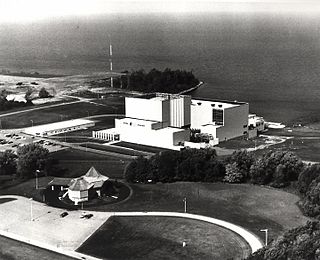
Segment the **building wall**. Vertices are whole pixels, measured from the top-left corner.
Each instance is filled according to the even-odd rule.
[[[216,136],[219,140],[220,142],[226,140],[241,136],[247,133],[248,131],[248,120],[249,106],[248,104],[245,104],[234,107],[224,109],[224,123],[223,127],[219,128],[217,128],[217,136]]]
[[[68,190],[68,195],[70,200],[74,201],[76,205],[79,202],[88,201],[88,190],[84,191],[76,191]]]
[[[126,117],[148,120],[164,122],[169,122],[170,114],[170,104],[169,100],[153,99],[138,98],[126,97],[125,100],[125,113]]]
[[[247,103],[241,104],[230,104],[222,102],[215,102],[199,100],[192,100],[191,111],[191,128],[200,129],[204,133],[212,134],[215,139],[219,139],[220,142],[226,140],[240,136],[241,136],[248,131],[248,120],[249,106]],[[209,127],[205,125],[216,124],[213,121],[213,111],[214,109],[223,111],[223,125],[219,128]]]
[[[188,141],[190,137],[190,133],[188,129],[182,129],[178,132],[166,131],[166,129],[160,130],[156,130],[140,129],[136,127],[132,127],[130,128],[124,128],[120,129],[120,137],[121,141],[123,141],[135,143],[145,145],[160,147],[172,149],[174,145],[178,145],[181,142]]]
[[[182,96],[178,98],[174,98],[170,99],[170,126],[175,127],[182,127],[190,125],[190,122],[191,118],[190,113],[191,97],[189,96]]]

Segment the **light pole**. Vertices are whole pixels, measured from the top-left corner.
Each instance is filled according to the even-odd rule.
[[[30,120],[32,124],[32,128],[33,126],[33,120]]]
[[[29,198],[30,202],[30,220],[33,221],[34,221],[33,216],[33,199],[31,198]]]
[[[187,199],[186,196],[183,200],[184,204],[184,213],[188,212],[187,211]]]
[[[268,242],[268,229],[262,229],[259,231],[264,232],[265,232],[265,246],[267,246]]]
[[[37,169],[35,173],[36,179],[36,190],[40,189],[39,188],[38,181],[38,173],[40,173],[40,170]]]

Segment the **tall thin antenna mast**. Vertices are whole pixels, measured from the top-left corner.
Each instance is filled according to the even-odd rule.
[[[113,68],[112,59],[112,46],[110,34],[108,35],[109,37],[109,44],[110,42],[109,47],[109,56],[110,68],[111,76],[110,80],[111,88],[113,88],[113,81],[112,72]]]

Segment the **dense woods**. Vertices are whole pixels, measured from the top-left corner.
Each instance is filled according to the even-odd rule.
[[[316,260],[320,259],[320,222],[316,221],[309,221],[306,225],[292,229],[288,231],[277,239],[273,241],[268,246],[261,249],[256,252],[247,259],[250,260],[285,260],[289,259],[302,260]]]
[[[192,71],[178,70],[172,70],[167,67],[164,71],[160,71],[156,69],[153,69],[148,72],[141,70],[133,71],[129,73],[125,71],[128,75],[117,78],[114,79],[114,87],[132,90],[146,92],[154,92],[177,93],[191,88],[199,84],[199,80],[193,75]]]

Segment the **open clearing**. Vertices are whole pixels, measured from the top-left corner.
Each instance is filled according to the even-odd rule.
[[[133,192],[132,196],[126,201],[119,204],[101,206],[91,209],[105,211],[162,211],[183,212],[184,208],[183,198],[187,197],[188,213],[203,215],[227,221],[245,228],[264,240],[264,233],[259,231],[268,227],[271,240],[282,234],[286,230],[304,224],[308,219],[301,212],[296,204],[299,200],[299,196],[279,190],[246,184],[234,185],[222,183],[172,183],[170,184],[135,184],[131,185]]]
[[[250,249],[245,241],[233,232],[218,226],[200,221],[180,218],[166,217],[112,217],[80,247],[77,251],[98,257],[110,259],[215,259],[243,259],[250,253]],[[186,242],[187,247],[182,247],[182,242]]]
[[[90,102],[78,102],[80,103],[66,104],[50,108],[44,108],[40,110],[31,111],[13,115],[1,117],[2,128],[6,129],[11,128],[22,128],[31,126],[31,119],[34,125],[38,125],[56,122],[72,119],[86,117],[92,115],[112,114],[123,113],[123,107],[119,104],[118,106],[112,105],[104,105],[96,103]]]

